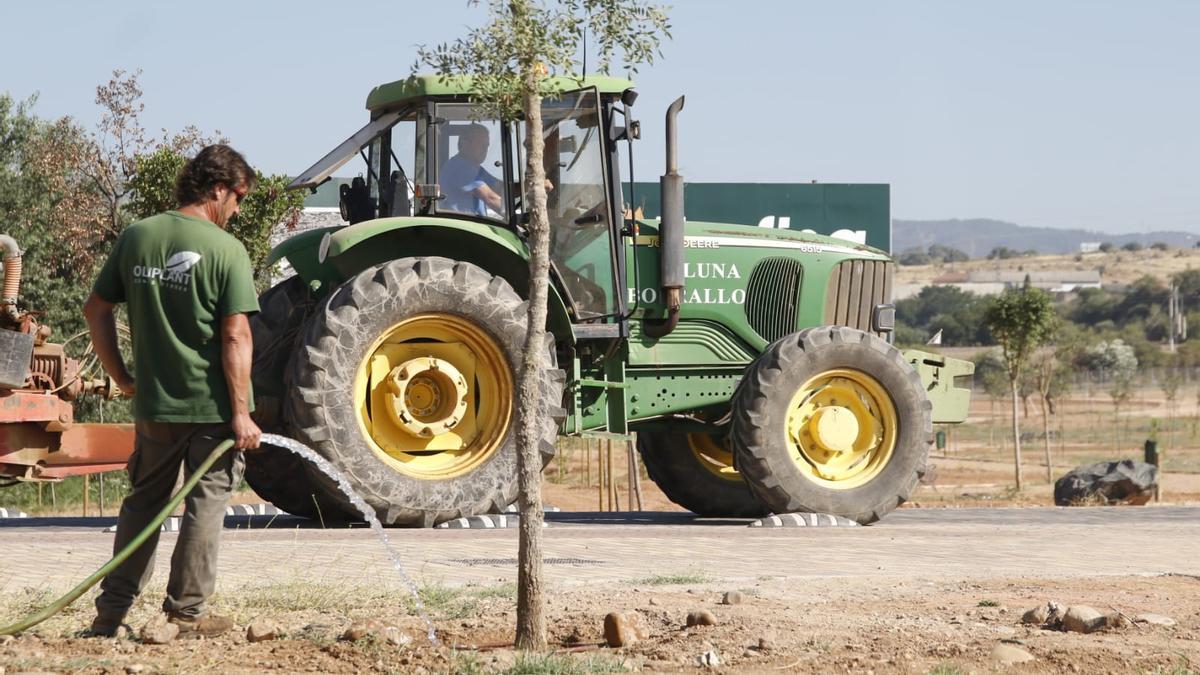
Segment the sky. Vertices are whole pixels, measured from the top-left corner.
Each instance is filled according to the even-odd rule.
[[[1029,226],[1083,228],[1113,233],[1200,229],[1200,1],[1111,2],[1106,0],[841,2],[685,0],[671,8],[672,34],[659,61],[638,69],[635,116],[643,122],[643,138],[635,148],[636,179],[653,180],[664,171],[663,116],[675,97],[687,95],[679,121],[681,172],[689,182],[879,182],[891,184],[893,217],[905,219],[994,218]],[[94,87],[108,80],[113,69],[140,70],[147,129],[220,131],[262,171],[295,175],[366,122],[365,98],[371,87],[409,75],[418,45],[449,41],[484,21],[486,5],[471,7],[465,0],[324,2],[256,0],[174,3],[134,0],[112,3],[43,0],[8,4],[4,12],[0,59],[0,89],[20,99],[39,94],[34,113],[49,118],[69,115],[90,126],[99,118]]]

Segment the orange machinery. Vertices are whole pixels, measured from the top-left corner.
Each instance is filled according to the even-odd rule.
[[[50,342],[51,328],[38,323],[31,312],[22,312],[17,309],[21,271],[21,255],[14,239],[0,234],[0,248],[4,253],[3,295],[0,299],[0,480],[55,480],[70,476],[116,470],[124,467],[133,448],[134,433],[132,424],[75,423],[73,401],[85,395],[96,395],[111,399],[120,393],[114,382],[104,374],[89,344],[78,359],[68,356],[66,346],[75,340],[86,341],[86,334],[77,335],[62,344]]]

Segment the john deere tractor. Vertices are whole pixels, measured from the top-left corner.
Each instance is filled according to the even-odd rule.
[[[683,180],[676,170],[675,126],[684,98],[667,109],[666,170],[660,181],[661,220],[637,219],[622,196],[622,155],[639,137],[633,82],[609,76],[554,80],[559,93],[542,104],[552,261],[546,358],[537,407],[542,457],[551,458],[559,435],[629,438],[633,432],[650,476],[671,500],[704,516],[743,516],[802,511],[831,513],[869,524],[907,500],[925,469],[934,424],[965,419],[972,363],[891,346],[893,260],[878,250],[817,234],[684,220]],[[342,470],[385,523],[428,526],[453,518],[502,510],[516,498],[515,397],[529,288],[523,123],[492,119],[472,101],[471,80],[417,76],[375,87],[367,97],[368,123],[292,182],[292,189],[315,189],[351,160],[361,160],[360,176],[339,187],[342,225],[299,234],[276,247],[270,258],[296,273],[263,294],[255,328],[254,386],[264,424],[311,446]],[[248,456],[247,480],[262,495],[291,513],[327,517],[349,508],[334,484],[282,451]]]

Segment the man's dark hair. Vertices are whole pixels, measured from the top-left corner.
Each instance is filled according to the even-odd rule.
[[[175,187],[174,194],[178,206],[186,206],[205,201],[210,198],[217,187],[223,185],[230,189],[244,188],[248,191],[254,188],[256,181],[255,172],[241,154],[224,144],[215,144],[204,148],[186,164],[178,177]]]

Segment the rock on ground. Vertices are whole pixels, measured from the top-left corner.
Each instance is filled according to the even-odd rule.
[[[1049,617],[1049,610],[1047,605],[1040,605],[1026,611],[1022,617],[1021,622],[1025,624],[1031,624],[1040,625],[1045,624]]]
[[[991,652],[990,658],[994,661],[1007,665],[1027,662],[1035,660],[1034,656],[1025,650],[1015,646],[1006,644],[997,644]]]
[[[1074,605],[1069,608],[1063,618],[1062,623],[1063,629],[1070,632],[1090,633],[1106,626],[1105,617],[1093,608],[1083,605]]]
[[[263,620],[253,620],[247,628],[246,634],[246,638],[249,642],[254,643],[277,639],[279,632],[277,627],[270,623]]]
[[[700,610],[691,612],[687,615],[686,624],[688,627],[699,626],[713,626],[718,624],[717,620],[714,614],[707,610]]]
[[[401,631],[398,627],[386,624],[376,619],[367,619],[354,622],[342,633],[342,639],[351,642],[356,642],[367,637],[371,637],[381,642],[386,642],[398,646],[402,646],[411,642],[411,637]]]
[[[158,614],[144,625],[140,630],[139,635],[142,642],[149,644],[161,645],[171,642],[179,633],[179,627],[175,624],[168,622],[165,614]]]
[[[642,615],[634,610],[625,612],[611,612],[604,618],[604,634],[606,644],[611,647],[624,647],[632,645],[648,636],[648,632]]]
[[[1137,616],[1136,621],[1140,623],[1146,623],[1151,625],[1164,626],[1173,626],[1177,623],[1171,618],[1163,615],[1151,613],[1145,613]]]

